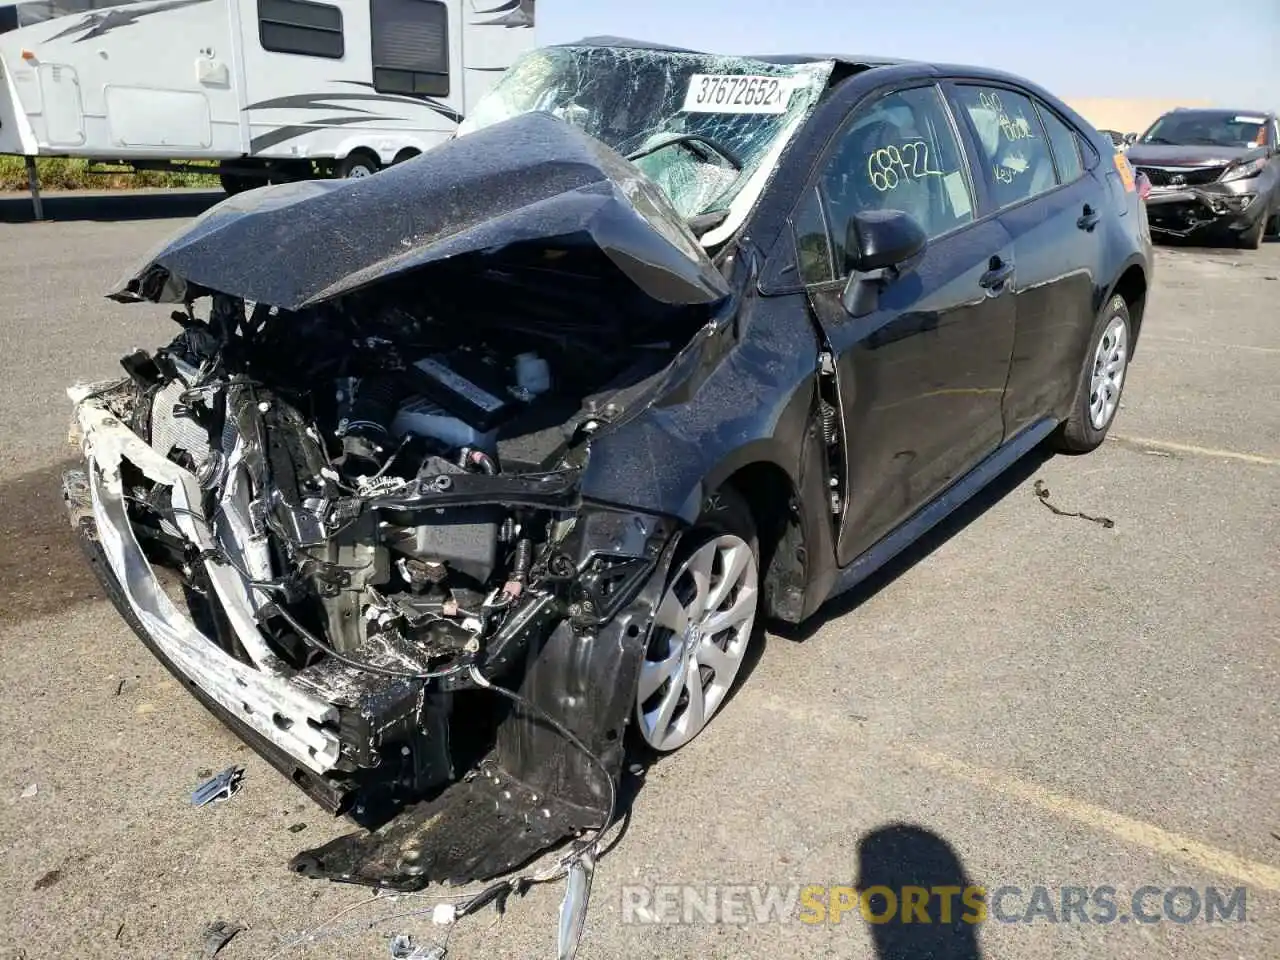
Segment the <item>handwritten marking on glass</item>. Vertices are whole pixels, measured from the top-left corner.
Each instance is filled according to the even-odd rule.
[[[942,171],[930,166],[929,145],[924,141],[911,141],[898,146],[888,145],[869,152],[867,160],[868,177],[873,187],[880,192],[891,191],[902,183],[921,180],[928,176],[944,176]]]
[[[1028,170],[1030,165],[1026,157],[1019,152],[1008,154],[998,163],[994,167],[994,174],[998,182],[1009,184],[1013,182],[1015,178]]]
[[[1010,142],[1035,138],[1030,125],[1025,117],[1019,116],[1015,121],[1006,113],[999,95],[993,92],[981,92],[979,96],[979,103],[982,108],[996,114],[1003,136]]]

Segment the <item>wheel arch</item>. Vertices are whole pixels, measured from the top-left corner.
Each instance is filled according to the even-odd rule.
[[[1148,279],[1146,271],[1141,263],[1131,263],[1121,274],[1107,295],[1105,303],[1109,302],[1113,296],[1118,295],[1124,299],[1129,312],[1131,328],[1131,354],[1136,346],[1142,325],[1148,293]]]
[[[807,431],[798,463],[771,441],[760,441],[741,448],[709,475],[701,488],[709,494],[727,487],[740,496],[750,510],[758,537],[762,575],[762,613],[770,618],[796,624],[805,619],[826,599],[836,578],[834,518],[827,508],[826,481],[827,472],[822,445],[816,442],[821,432],[813,429]]]

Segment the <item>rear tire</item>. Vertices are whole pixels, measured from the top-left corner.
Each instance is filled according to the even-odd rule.
[[[363,150],[355,150],[337,164],[335,168],[335,177],[344,179],[349,178],[356,179],[368,177],[377,173],[380,168],[378,161],[372,154]]]
[[[658,755],[674,752],[699,735],[730,696],[750,647],[760,598],[760,571],[758,538],[749,506],[733,489],[725,488],[710,497],[695,527],[685,534],[675,555],[666,587],[659,602],[640,670],[633,718],[638,741]]]
[[[1116,294],[1102,310],[1095,322],[1081,369],[1070,415],[1050,440],[1054,449],[1066,453],[1087,453],[1097,448],[1104,441],[1119,408],[1133,342],[1132,325],[1126,301]]]

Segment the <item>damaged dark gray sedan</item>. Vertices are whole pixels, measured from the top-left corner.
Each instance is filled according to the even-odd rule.
[[[885,562],[1042,440],[1076,452],[1101,444],[1116,412],[1151,278],[1150,240],[1131,174],[1106,140],[1045,90],[993,71],[837,57],[732,58],[604,40],[538,50],[517,63],[447,145],[367,179],[270,186],[225,200],[156,251],[112,294],[117,300],[173,303],[180,332],[167,347],[124,357],[124,378],[70,390],[86,465],[64,481],[72,522],[123,617],[194,695],[320,805],[370,828],[298,856],[293,868],[311,875],[397,888],[498,877],[571,836],[583,852],[610,822],[628,744],[663,753],[687,744],[723,706],[761,617],[797,623]]]

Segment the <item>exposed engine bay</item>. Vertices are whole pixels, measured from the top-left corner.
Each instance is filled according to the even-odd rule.
[[[254,547],[239,559],[249,580],[272,585],[271,599],[282,618],[274,652],[297,669],[308,665],[319,651],[300,636],[322,633],[339,655],[363,650],[387,667],[401,660],[414,667],[460,654],[473,640],[490,636],[532,579],[543,578],[556,560],[545,553],[574,498],[571,480],[572,457],[575,435],[590,425],[577,419],[585,395],[603,384],[582,378],[621,372],[618,366],[572,356],[572,337],[521,337],[507,328],[502,352],[483,338],[461,345],[434,329],[430,318],[407,317],[401,306],[361,316],[360,306],[320,308],[302,322],[265,306],[246,308],[232,297],[214,295],[208,324],[179,314],[187,329],[166,348],[125,358],[131,378],[141,395],[131,426],[160,453],[193,472],[227,519],[219,541],[233,550],[237,531],[247,529]],[[139,488],[132,501],[137,521],[158,523],[157,540],[165,539],[164,507]],[[665,352],[660,346],[649,352],[650,365]]]
[[[113,483],[140,554],[131,561],[125,543],[109,560],[135,615],[143,620],[157,590],[147,582],[131,591],[130,567],[147,563],[176,572],[189,620],[243,671],[226,682],[228,663],[184,664],[189,648],[156,650],[171,667],[211,693],[221,714],[266,739],[254,745],[326,808],[374,826],[485,764],[473,750],[505,715],[489,697],[478,719],[458,723],[459,704],[493,679],[517,688],[557,632],[579,648],[659,566],[653,546],[671,534],[659,524],[629,533],[633,555],[600,558],[584,547],[593,526],[607,532],[608,512],[582,520],[576,483],[593,435],[625,411],[610,398],[661,373],[697,327],[698,317],[673,308],[605,306],[582,323],[548,320],[555,295],[522,285],[525,273],[509,266],[486,277],[495,307],[473,294],[461,324],[449,298],[391,283],[295,313],[191,286],[183,310],[172,313],[182,330],[166,347],[123,357],[125,379],[72,392],[92,472],[70,480],[67,495],[74,516],[93,517],[103,549]],[[551,736],[576,759],[551,767],[554,777],[580,780],[553,814],[554,784],[519,779],[531,805],[543,792],[544,829],[485,869],[463,871],[460,880],[499,872],[570,829],[604,825],[613,775],[588,746],[538,708],[502,689],[540,729],[510,732],[516,765],[536,766],[531,742]],[[382,865],[365,882],[416,885],[414,872]],[[290,689],[251,693],[267,680],[285,681]],[[294,868],[325,877],[333,871],[314,864]],[[624,327],[601,321],[630,308]],[[144,640],[164,634],[147,621]]]

